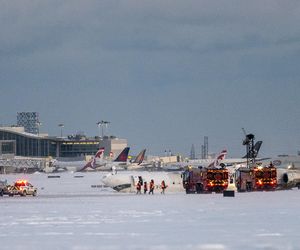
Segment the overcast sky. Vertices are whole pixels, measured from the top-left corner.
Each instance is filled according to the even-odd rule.
[[[130,1],[88,1],[34,0],[28,1],[0,0],[0,124],[16,124],[16,113],[22,111],[38,111],[42,124],[41,131],[54,135],[60,135],[59,123],[65,124],[64,135],[82,131],[91,136],[98,135],[97,122],[101,120],[111,121],[107,133],[126,138],[134,153],[144,148],[148,148],[148,154],[163,154],[164,150],[189,155],[191,144],[195,145],[196,153],[200,153],[204,135],[209,137],[209,152],[217,152],[227,147],[229,156],[240,156],[246,152],[241,143],[244,137],[241,127],[256,135],[256,139],[264,141],[261,151],[261,155],[296,154],[300,146],[300,0],[239,1],[202,1],[198,0]]]

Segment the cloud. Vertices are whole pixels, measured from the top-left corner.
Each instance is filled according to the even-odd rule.
[[[11,113],[16,113],[21,108],[37,109],[49,125],[48,130],[56,131],[56,123],[62,122],[72,124],[72,129],[87,130],[90,135],[96,131],[95,122],[100,119],[108,119],[112,121],[112,131],[129,138],[136,145],[141,144],[145,141],[156,148],[169,140],[180,149],[189,148],[193,137],[198,139],[207,134],[223,138],[224,130],[229,131],[226,139],[236,136],[235,131],[246,124],[260,130],[264,125],[258,126],[253,120],[253,116],[265,122],[273,109],[279,111],[283,121],[291,118],[292,114],[286,114],[284,110],[289,109],[295,112],[294,106],[300,105],[295,93],[299,92],[299,74],[300,33],[298,27],[300,16],[300,5],[298,1],[253,1],[249,2],[233,1],[181,1],[177,0],[155,1],[78,1],[16,1],[12,0],[0,2],[0,28],[1,32],[0,45],[0,94],[2,107],[12,99],[18,98],[15,103],[6,108]],[[145,130],[144,140],[138,138],[133,128],[137,123],[140,127],[139,136]],[[269,91],[278,99],[271,105],[263,105],[272,101]],[[178,132],[183,125],[186,134],[178,136]],[[158,138],[166,138],[163,142],[153,138],[153,134]],[[292,128],[290,133],[295,133],[296,128]],[[181,136],[187,139],[182,144]],[[280,98],[284,92],[284,99]]]

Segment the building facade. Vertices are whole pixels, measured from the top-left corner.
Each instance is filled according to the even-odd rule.
[[[114,136],[104,136],[104,137],[100,139],[100,148],[103,147],[104,147],[105,151],[104,152],[104,156],[112,158],[116,158],[127,145],[127,140],[125,139],[121,139]]]
[[[26,133],[38,134],[39,132],[39,124],[40,126],[39,118],[39,114],[36,112],[18,112],[17,115],[17,125],[20,127],[24,127]]]
[[[90,138],[84,137],[70,137],[66,138],[58,137],[54,137],[36,134],[27,133],[23,127],[0,127],[0,156],[13,155],[27,157],[51,157],[55,158],[62,157],[67,157],[71,158],[76,157],[80,157],[88,155],[94,155],[100,147],[105,147],[106,152],[113,152],[115,155],[122,151],[127,145],[127,140],[114,137],[106,137],[99,141],[99,137]]]

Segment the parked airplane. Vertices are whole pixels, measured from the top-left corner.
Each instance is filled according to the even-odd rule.
[[[114,168],[124,168],[127,166],[127,162],[129,150],[131,148],[127,147],[123,149],[123,150],[115,160],[111,161],[106,160],[102,159],[96,160],[95,167],[95,169],[104,170],[112,170],[114,166]]]
[[[227,150],[225,149],[226,150],[222,150],[220,154],[213,160],[214,159],[204,159],[190,160],[186,162],[179,162],[170,164],[166,164],[163,168],[163,170],[172,171],[178,171],[184,169],[184,167],[188,166],[199,167],[197,166],[207,167],[211,167],[219,165],[225,158],[226,154],[227,154]]]
[[[143,163],[145,156],[146,149],[143,149],[136,157],[133,162],[129,163],[125,166],[125,169],[130,170],[140,169],[144,168],[145,164],[150,164],[148,163],[143,164]]]
[[[171,171],[176,171],[181,170],[185,167],[188,166],[199,167],[197,166],[208,167],[214,165],[218,165],[222,163],[226,165],[230,170],[232,172],[234,171],[241,166],[245,166],[247,162],[247,158],[250,158],[252,154],[253,157],[257,157],[259,151],[263,141],[259,141],[255,143],[255,144],[252,152],[250,152],[241,158],[230,158],[226,159],[225,157],[227,153],[226,149],[222,152],[220,154],[215,160],[219,159],[218,160],[218,163],[214,162],[213,163],[211,159],[202,159],[190,160],[183,162],[168,164],[164,166],[164,170]],[[271,158],[260,158],[261,160],[269,159]]]
[[[96,153],[94,157],[91,158],[88,162],[84,161],[63,161],[53,160],[52,163],[52,167],[54,167],[54,171],[72,171],[76,172],[85,170],[88,168],[93,168],[95,167],[95,163],[97,158],[101,158],[103,156],[104,148],[100,148]]]
[[[240,164],[245,165],[247,163],[247,159],[250,158],[256,158],[258,160],[262,160],[271,159],[269,158],[257,158],[258,154],[262,144],[262,141],[257,141],[259,142],[256,142],[253,148],[253,150],[252,152],[248,152],[246,155],[241,158],[231,158],[225,159],[225,157],[220,161],[223,163],[227,166],[231,166],[235,164]]]

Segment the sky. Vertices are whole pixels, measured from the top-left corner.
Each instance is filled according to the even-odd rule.
[[[280,154],[296,154],[300,147],[300,27],[300,2],[296,0],[279,1],[275,0],[231,1],[172,0],[158,1],[127,1],[111,0],[103,1],[13,0],[0,0],[0,124],[15,124],[17,111],[39,111],[42,132],[60,136],[58,124],[63,123],[65,135],[83,131],[89,136],[99,135],[97,122],[103,120],[111,122],[104,133],[127,139],[133,153],[147,147],[148,154],[162,154],[167,151],[189,155],[193,143],[197,154],[200,154],[204,135],[209,137],[209,152],[216,153],[226,148],[229,156],[236,157],[244,155],[246,150],[242,143],[244,136],[242,129],[254,134],[257,140],[263,140],[261,156],[274,156]]]

